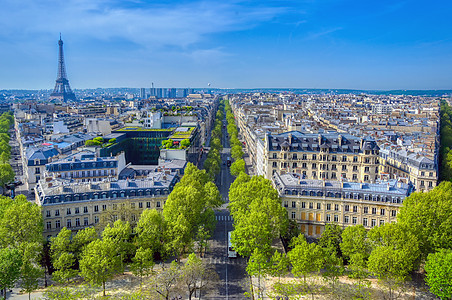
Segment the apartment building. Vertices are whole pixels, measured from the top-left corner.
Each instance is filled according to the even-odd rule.
[[[265,137],[264,141],[259,140],[263,149],[256,152],[260,154],[255,158],[258,163],[256,169],[261,171],[266,178],[271,179],[274,174],[297,173],[301,174],[301,178],[306,179],[338,180],[342,179],[347,181],[372,183],[378,179],[379,154],[379,148],[374,140],[365,138],[358,138],[348,134],[330,133],[322,133],[316,134],[293,131],[274,135],[267,133]]]
[[[139,213],[145,209],[162,209],[168,195],[172,190],[179,178],[176,174],[166,174],[162,172],[156,172],[148,175],[147,179],[133,180],[116,180],[97,182],[73,182],[63,179],[41,179],[35,190],[35,200],[38,205],[42,207],[44,226],[44,237],[49,238],[58,234],[62,227],[77,231],[95,225],[100,221],[100,217],[103,212],[107,210],[117,210],[119,205],[128,205],[132,209],[137,209]]]
[[[417,191],[422,191],[422,192],[431,190],[437,186],[438,170],[437,163],[433,160],[415,153],[402,150],[398,151],[384,149],[380,151],[380,164],[379,171],[381,175],[386,175],[391,179],[403,178],[406,181],[411,181]]]
[[[115,156],[100,157],[94,152],[88,150],[84,150],[68,156],[64,158],[50,162],[45,166],[46,170],[46,177],[71,179],[76,182],[101,181],[108,178],[118,178],[119,173],[124,169],[126,164],[124,152],[120,152]]]
[[[295,220],[304,234],[311,237],[319,238],[324,230],[327,224],[337,224],[344,228],[350,226],[361,224],[368,229],[396,221],[397,214],[404,200],[414,190],[412,185],[392,180],[387,182],[365,183],[303,179],[301,174],[289,173],[281,175],[276,172],[272,178],[275,187],[281,196],[283,205],[287,210],[289,219]]]

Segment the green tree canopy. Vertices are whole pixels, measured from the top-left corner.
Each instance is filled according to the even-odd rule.
[[[3,291],[4,299],[6,299],[6,289],[12,288],[20,276],[21,271],[22,259],[21,254],[19,250],[15,248],[0,248],[0,287]]]
[[[80,261],[80,273],[91,285],[103,287],[103,296],[105,296],[105,282],[111,279],[116,272],[120,261],[117,255],[116,246],[112,239],[105,239],[103,240],[95,240],[86,246],[83,252],[82,258]]]
[[[426,277],[425,279],[427,284],[430,288],[431,292],[442,299],[452,299],[452,249],[440,249],[438,252],[429,254],[425,265]]]

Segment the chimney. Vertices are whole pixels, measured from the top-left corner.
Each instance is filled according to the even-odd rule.
[[[338,146],[341,147],[342,145],[342,135],[338,135]]]

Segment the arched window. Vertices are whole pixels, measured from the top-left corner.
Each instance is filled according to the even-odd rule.
[[[297,190],[293,190],[292,193],[292,195],[298,195],[298,194]]]

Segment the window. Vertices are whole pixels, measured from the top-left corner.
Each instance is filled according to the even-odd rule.
[[[160,201],[157,201],[156,203],[156,207],[159,208],[161,207],[161,205]]]
[[[337,161],[337,159],[336,155],[333,155],[331,160],[333,161]]]
[[[346,165],[342,165],[342,171],[347,171],[347,166]]]
[[[89,221],[88,217],[84,217],[84,226],[88,226]]]
[[[433,187],[433,182],[431,181],[428,182],[428,187]]]
[[[72,227],[71,219],[67,219],[67,226],[65,227],[70,228]]]
[[[368,207],[364,207],[364,213],[367,214],[368,214],[369,207],[368,209]]]
[[[352,217],[352,224],[356,225],[357,223],[357,217]]]
[[[99,209],[98,205],[95,205],[94,208],[94,212],[98,212],[99,210]]]
[[[358,207],[357,206],[353,206],[353,212],[356,212],[354,213],[358,212]]]
[[[364,176],[364,181],[369,181],[369,176],[367,175]]]
[[[296,213],[294,212],[291,213],[291,218],[294,219],[295,219],[296,215]]]
[[[347,160],[347,156],[342,156],[342,162],[346,162]]]
[[[313,154],[312,156],[312,160],[317,160],[317,158],[316,154]]]
[[[331,210],[331,204],[327,204],[326,207],[327,210]]]
[[[357,181],[358,179],[358,178],[357,174],[352,174],[352,180]]]
[[[103,204],[105,205],[102,205],[102,211],[105,211],[107,209],[107,205]]]
[[[146,202],[146,208],[150,208],[151,207],[151,203],[150,202]]]
[[[277,153],[273,153],[273,159],[277,159]]]
[[[139,202],[139,208],[143,208],[143,202]]]
[[[67,208],[67,215],[71,215],[71,208]]]
[[[391,215],[392,217],[396,217],[397,213],[397,211],[395,210],[391,210]]]
[[[35,168],[35,174],[40,174],[40,168]]]
[[[272,165],[273,168],[276,168],[277,166],[277,162],[273,162]]]
[[[55,223],[55,228],[60,228],[61,224],[60,226],[60,220],[56,220]]]
[[[307,159],[307,155],[305,154],[302,155],[302,160],[306,160]]]
[[[292,168],[297,168],[297,163],[295,163],[297,162],[293,163]]]
[[[357,166],[353,166],[353,171],[356,172],[358,171],[358,167]]]
[[[81,226],[80,225],[80,218],[76,218],[75,225],[77,227]]]
[[[99,217],[98,216],[94,216],[94,222],[95,224],[99,223]]]
[[[371,227],[375,227],[376,225],[376,219],[372,219],[371,222]]]
[[[326,221],[329,222],[331,221],[331,215],[330,214],[326,214]]]
[[[317,203],[317,209],[320,210],[321,208],[321,203]]]
[[[369,172],[369,167],[365,167],[364,173],[365,172]]]
[[[46,227],[49,231],[51,228],[51,223],[52,222],[48,221],[46,223]]]
[[[50,210],[47,210],[46,213],[46,217],[51,217],[51,213]]]
[[[372,214],[376,214],[377,213],[377,209],[376,208],[372,208]]]
[[[344,223],[349,223],[349,216],[344,216]]]
[[[307,164],[306,163],[302,163],[302,168],[306,169],[307,168]],[[296,164],[296,163],[295,162],[295,164]]]
[[[385,209],[380,209],[380,215],[384,216],[385,214]]]
[[[294,201],[292,201],[292,208],[296,208],[296,202]]]
[[[55,212],[55,216],[59,216],[60,215],[59,210],[60,209],[56,209]]]
[[[358,162],[358,157],[356,156],[353,157],[353,162]]]
[[[309,204],[309,209],[313,209],[313,204],[311,201]]]
[[[368,219],[367,218],[363,218],[363,226],[368,226]]]
[[[429,172],[429,177],[433,177],[433,172]]]
[[[306,208],[306,202],[305,202],[300,203],[302,204],[302,208]]]
[[[349,205],[345,205],[344,210],[346,212],[350,211],[349,210]]]
[[[287,209],[288,205],[288,201],[284,201],[284,207],[286,207]]]
[[[335,209],[333,210],[338,211],[339,211],[339,205],[337,204],[335,204]]]
[[[338,223],[336,222],[338,222],[338,217],[339,219],[338,215],[334,215],[334,222]]]
[[[88,208],[86,205],[83,209],[84,214],[85,213],[88,213]]]
[[[423,170],[421,173],[421,176],[425,176],[425,172]]]
[[[76,207],[75,210],[75,214],[79,214],[80,210],[79,212],[79,207]]]
[[[420,186],[422,187],[426,186],[424,184],[424,180],[421,180],[420,182]]]
[[[316,163],[313,163],[312,165],[312,169],[316,169],[317,167]]]
[[[113,210],[117,210],[117,204],[113,204]]]
[[[380,220],[379,223],[380,226],[384,225],[384,220]]]
[[[342,173],[341,176],[341,178],[346,179],[347,177],[346,173]]]

